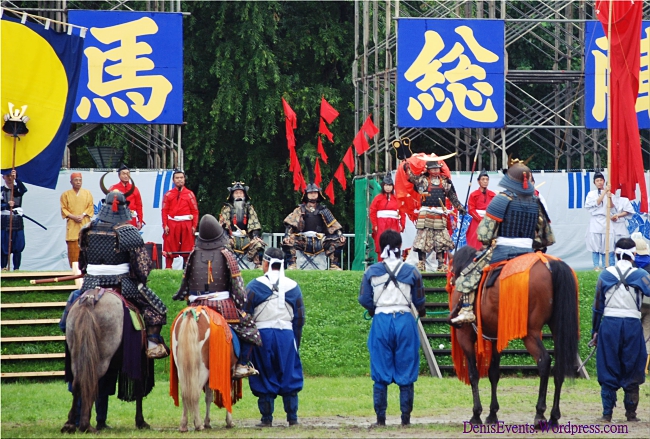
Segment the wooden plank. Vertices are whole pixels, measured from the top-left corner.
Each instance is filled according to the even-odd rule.
[[[418,317],[418,312],[414,305],[411,302],[411,312],[413,316],[417,319],[418,331],[421,346],[428,364],[431,375],[434,377],[442,378],[442,375],[438,366],[437,361],[433,352],[425,331],[421,321]]]
[[[0,338],[0,343],[19,342],[25,343],[30,342],[38,342],[61,341],[65,341],[65,335],[61,335],[59,336],[43,336],[21,337],[6,337]]]
[[[24,320],[4,320],[0,321],[0,325],[18,325],[41,324],[48,324],[59,323],[61,319],[57,318],[55,319],[46,319]]]
[[[21,308],[42,308],[61,307],[65,307],[67,302],[32,302],[30,303],[4,303],[0,304],[0,309]]]
[[[4,361],[7,360],[18,360],[41,359],[46,359],[65,358],[65,353],[49,353],[45,354],[16,354],[4,355],[0,356],[0,360]]]
[[[78,288],[73,284],[70,285],[63,285],[41,286],[34,286],[2,287],[0,288],[0,292],[35,292],[58,291],[73,291]]]
[[[38,278],[59,277],[73,275],[74,273],[70,271],[53,271],[31,272],[12,271],[10,272],[3,272],[0,274],[0,278],[5,279],[19,279]]]
[[[1,373],[0,377],[4,378],[25,377],[33,377],[56,376],[64,376],[66,372],[62,371],[45,371],[41,372],[23,372]]]

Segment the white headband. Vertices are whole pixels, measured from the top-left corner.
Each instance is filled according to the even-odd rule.
[[[627,255],[633,260],[635,259],[636,247],[635,247],[628,249],[617,248],[615,250],[615,254],[623,256],[623,255]]]
[[[399,248],[395,248],[391,249],[390,245],[386,245],[383,250],[381,254],[381,258],[385,260],[394,261],[398,260],[397,259],[396,255],[399,254],[400,249]]]

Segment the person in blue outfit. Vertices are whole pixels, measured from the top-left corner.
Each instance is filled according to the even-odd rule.
[[[246,311],[252,314],[261,335],[262,345],[253,347],[252,362],[259,371],[259,375],[249,376],[249,384],[252,392],[258,399],[258,407],[262,417],[259,427],[272,427],[275,398],[281,395],[289,426],[298,425],[298,393],[303,387],[303,372],[299,352],[303,326],[305,321],[305,314],[302,293],[298,283],[284,276],[284,252],[276,248],[270,248],[265,251],[262,263],[262,268],[265,274],[251,281],[247,286],[248,301]]]
[[[414,398],[414,382],[418,379],[419,365],[419,339],[416,320],[410,309],[413,304],[421,317],[425,316],[425,296],[421,274],[415,266],[402,262],[400,255],[402,241],[399,233],[393,230],[386,230],[380,237],[383,261],[370,266],[363,276],[358,301],[373,318],[367,344],[370,355],[371,378],[374,382],[373,397],[377,421],[373,426],[386,426],[387,386],[395,382],[399,386],[400,394],[401,426],[409,426]]]
[[[22,253],[25,247],[25,239],[22,203],[24,194],[27,192],[27,188],[17,177],[16,171],[12,170],[10,174],[3,175],[3,183],[0,188],[1,194],[1,205],[0,209],[1,217],[1,268],[4,269],[8,267],[9,259],[9,242],[10,234],[9,230],[11,224],[11,252],[13,256],[12,261],[14,270],[19,270],[21,263]],[[10,214],[13,209],[13,215]]]
[[[639,398],[639,385],[645,382],[644,370],[647,353],[641,323],[641,305],[643,296],[650,296],[650,274],[634,266],[636,251],[635,243],[630,237],[617,240],[615,251],[617,261],[615,265],[606,269],[600,274],[597,285],[593,309],[592,332],[592,343],[597,346],[597,373],[600,386],[603,411],[601,422],[611,422],[614,408],[616,404],[616,391],[623,387],[625,414],[628,421],[635,422],[639,420],[636,415]]]

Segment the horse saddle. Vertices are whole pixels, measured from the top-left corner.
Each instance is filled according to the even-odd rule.
[[[121,300],[125,308],[128,309],[131,320],[134,330],[141,331],[145,329],[145,323],[137,307],[130,302],[116,290],[111,288],[96,288],[94,289],[86,290],[76,299],[80,304],[89,300],[93,302],[93,307],[107,293],[113,294]]]
[[[219,300],[198,299],[192,302],[189,306],[203,306],[211,309],[217,312],[230,324],[237,324],[241,322],[239,312],[232,298],[230,298]]]

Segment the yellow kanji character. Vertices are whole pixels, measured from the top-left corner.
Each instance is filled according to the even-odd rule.
[[[102,98],[117,92],[145,88],[151,88],[151,95],[145,105],[145,98],[140,92],[130,91],[125,94],[134,103],[127,105],[122,99],[115,97],[110,98],[116,111],[120,116],[126,116],[129,111],[129,106],[146,120],[151,121],[158,117],[163,111],[167,97],[173,87],[169,80],[161,75],[138,75],[138,73],[153,70],[155,66],[154,62],[145,56],[153,53],[151,46],[144,42],[138,42],[136,37],[155,34],[159,31],[155,21],[147,16],[134,21],[104,28],[91,28],[90,32],[100,43],[109,44],[119,41],[119,46],[104,52],[96,47],[88,47],[84,52],[88,59],[88,89],[100,97],[93,100],[101,117],[108,118],[111,113],[111,108]],[[83,97],[76,111],[82,119],[87,119],[90,109],[89,98]],[[104,72],[118,79],[103,81]],[[118,62],[105,66],[108,60]]]

